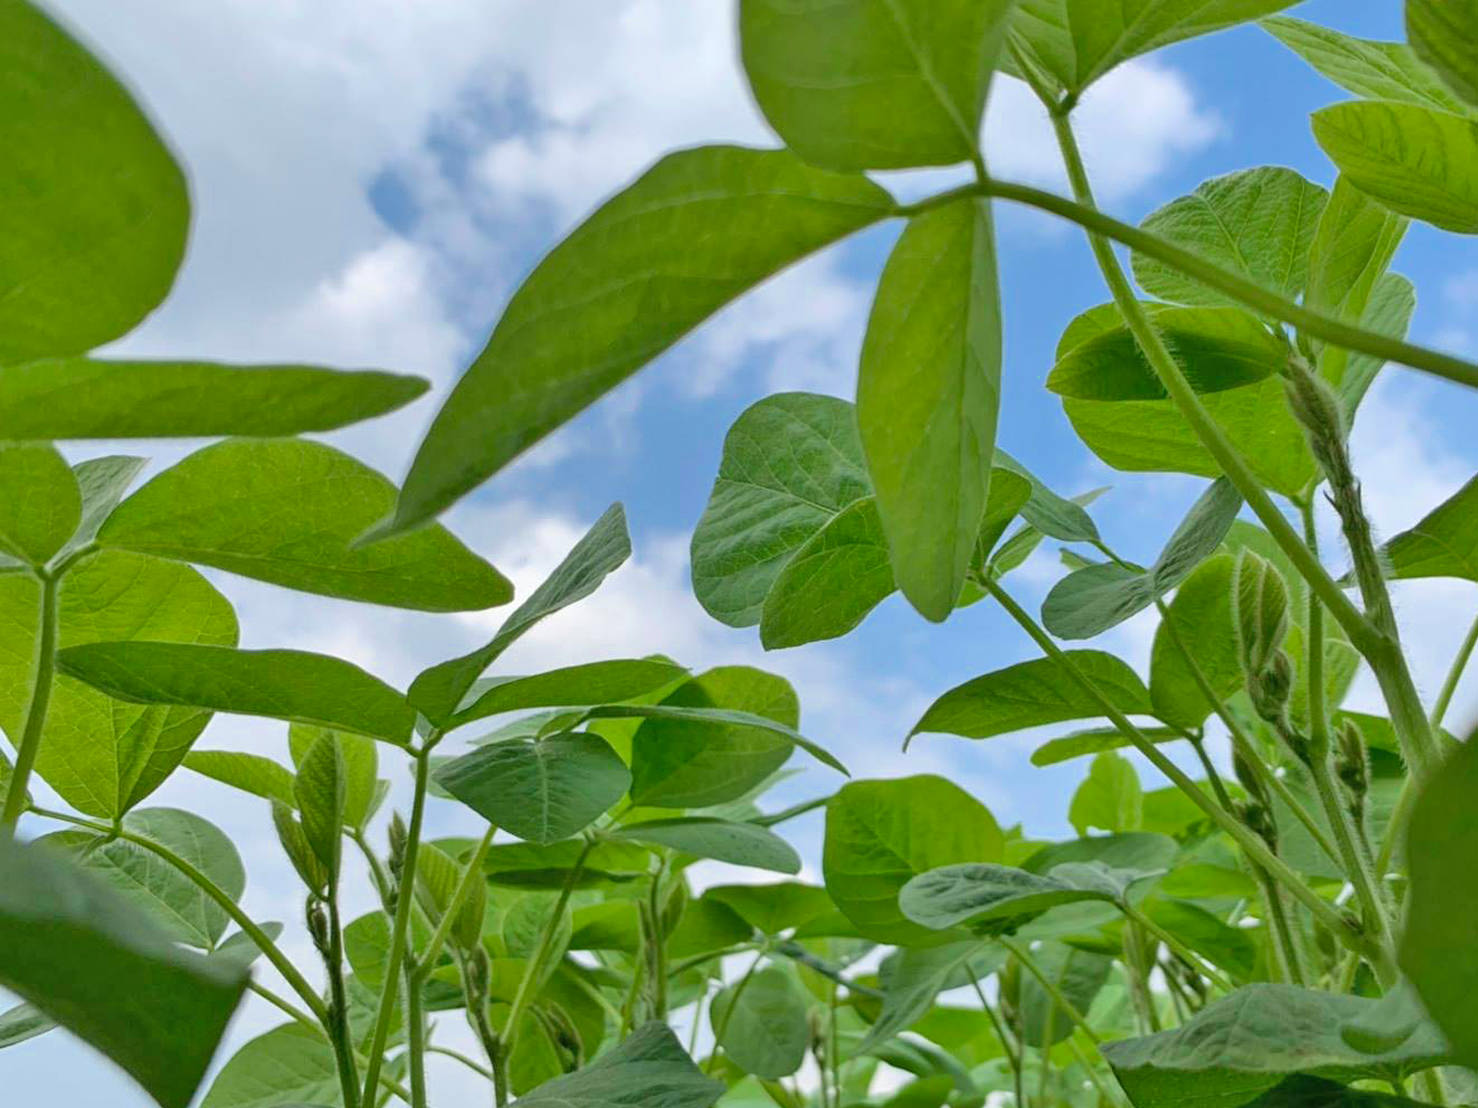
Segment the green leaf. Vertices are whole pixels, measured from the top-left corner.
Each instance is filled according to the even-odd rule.
[[[1135,769],[1128,760],[1113,752],[1104,752],[1094,758],[1088,776],[1074,793],[1069,810],[1069,820],[1080,835],[1086,836],[1090,827],[1111,832],[1136,831],[1142,824],[1142,789]]]
[[[610,746],[598,736],[578,732],[567,732],[536,740],[518,739],[482,746],[439,767],[434,778],[446,790],[492,823],[521,839],[546,844],[574,836],[620,800],[631,784],[631,773]]]
[[[294,791],[305,839],[329,876],[330,885],[337,884],[342,842],[341,829],[345,821],[346,767],[336,733],[321,730],[299,764]]]
[[[1278,570],[1269,562],[1250,550],[1243,550],[1237,558],[1232,595],[1236,632],[1242,670],[1250,678],[1265,672],[1286,638],[1289,628],[1289,599],[1287,586]]]
[[[344,800],[342,822],[344,826],[353,829],[362,828],[375,810],[381,783],[378,779],[378,753],[373,739],[349,732],[332,731],[296,722],[289,727],[289,743],[292,760],[300,773],[307,762],[308,753],[321,737],[333,736],[343,761]]]
[[[1349,320],[1363,319],[1372,294],[1404,236],[1408,221],[1367,196],[1342,175],[1336,182],[1311,243],[1305,299],[1309,306]],[[1329,380],[1340,381],[1344,372],[1330,372],[1321,359],[1321,370]],[[1341,348],[1325,347],[1329,355]]]
[[[246,1043],[223,1067],[201,1103],[200,1108],[275,1108],[301,1104],[335,1106],[342,1103],[334,1055],[327,1041],[321,1034],[297,1024],[289,1024],[274,1029]]]
[[[516,1103],[524,1108],[568,1108],[574,1104],[584,1108],[710,1108],[725,1091],[724,1084],[704,1076],[688,1056],[671,1030],[656,1020],[639,1027],[621,1043],[575,1073],[557,1078],[520,1097]]]
[[[230,935],[212,951],[210,957],[218,963],[237,966],[245,969],[250,967],[264,953],[252,938],[243,932],[238,931]],[[283,930],[283,924],[267,920],[258,925],[263,933],[274,942],[279,938]]]
[[[646,821],[625,825],[611,832],[616,838],[673,850],[703,858],[793,875],[800,872],[801,860],[792,847],[772,831],[758,824],[705,817],[687,817]]]
[[[909,921],[898,907],[898,893],[915,875],[954,863],[998,861],[1002,855],[1005,839],[989,810],[955,784],[937,776],[923,775],[899,779],[855,782],[844,786],[828,803],[823,858],[826,890],[838,907],[866,938],[897,945],[936,946],[960,936],[931,931]]]
[[[439,926],[456,895],[465,873],[464,867],[434,843],[425,843],[422,848],[416,874],[417,890],[431,923]],[[452,937],[465,951],[479,948],[487,905],[487,887],[485,881],[474,881],[459,910],[452,932]]]
[[[1122,0],[1107,7],[1098,0],[1020,0],[1011,27],[1012,45],[1026,57],[1026,71],[1014,62],[1008,70],[1050,90],[1077,94],[1122,62],[1179,41],[1218,31],[1290,7],[1296,0],[1150,0]]]
[[[1081,1013],[1086,1013],[1105,984],[1113,965],[1113,959],[1101,954],[1087,952],[1062,943],[1047,943],[1032,953],[1035,962],[1062,995]],[[1074,1023],[1032,974],[1019,972],[1019,1010],[1025,1044],[1038,1048],[1057,1044],[1073,1035]]]
[[[22,0],[0,3],[0,148],[6,152],[6,171],[0,183],[0,240],[7,244],[0,260],[0,364],[53,355],[77,354],[125,335],[160,303],[170,288],[183,255],[190,217],[184,176],[165,145],[123,86],[88,52],[33,5]]]
[[[1016,664],[973,679],[945,693],[933,703],[909,734],[946,733],[971,738],[988,738],[1040,725],[1102,716],[1103,709],[1098,700],[1081,688],[1062,664],[1049,657]],[[1072,665],[1125,714],[1149,714],[1150,695],[1132,668],[1112,655],[1097,651],[1075,650],[1065,652]]]
[[[2,443],[0,447],[0,552],[35,566],[42,566],[55,555],[73,534],[80,522],[82,509],[81,495],[76,476],[57,450],[48,443]]]
[[[147,458],[118,455],[110,455],[87,460],[72,467],[81,493],[81,519],[74,533],[60,552],[65,555],[93,541],[99,528],[123,497],[134,479],[147,464]]]
[[[90,815],[112,820],[143,800],[169,776],[208,722],[210,713],[196,709],[129,706],[63,674],[54,683],[37,760],[37,771],[70,805]],[[193,569],[122,552],[104,551],[80,560],[60,581],[58,601],[58,646],[65,648],[95,642],[137,638],[233,645],[237,638],[237,620],[227,600]],[[0,576],[0,723],[15,741],[24,727],[32,672],[39,604],[38,583],[24,576]]]
[[[935,930],[944,930],[968,923],[979,925],[1001,920],[1013,926],[1057,906],[1085,901],[1120,903],[1130,882],[1139,875],[1131,871],[1112,870],[1099,863],[1068,863],[1042,875],[1009,866],[976,863],[950,866],[926,872],[911,880],[899,894],[899,907],[910,920]]]
[[[1478,107],[1478,7],[1473,0],[1408,0],[1405,7],[1407,36],[1416,55],[1435,70],[1446,84],[1472,107]]]
[[[1313,113],[1314,134],[1321,147],[1351,183],[1395,211],[1453,232],[1478,234],[1478,121],[1412,104],[1364,101],[1337,104]]]
[[[118,698],[136,703],[178,705],[274,718],[362,734],[403,746],[409,741],[416,716],[399,692],[352,664],[330,656],[290,650],[243,651],[221,647],[152,642],[105,642],[67,648],[58,653],[61,671]]]
[[[1395,536],[1386,544],[1385,555],[1391,575],[1399,579],[1439,577],[1451,577],[1478,581],[1478,477],[1474,477],[1455,494],[1428,514],[1412,528]]]
[[[340,371],[296,365],[232,366],[206,362],[122,361],[69,358],[31,362],[0,369],[0,436],[7,440],[112,439],[243,435],[268,437],[331,430],[394,411],[422,395],[429,385],[424,379],[375,371]]]
[[[1395,1080],[1444,1060],[1447,1047],[1428,1024],[1386,1049],[1362,1050],[1347,1043],[1342,1032],[1377,1009],[1379,1001],[1277,984],[1256,983],[1214,1001],[1178,1028],[1146,1037],[1103,1044],[1104,1055],[1135,1108],[1174,1108],[1193,1098],[1202,1108],[1237,1108],[1296,1073],[1349,1082],[1362,1079]]]
[[[1432,1106],[1405,1097],[1367,1089],[1358,1089],[1316,1077],[1295,1076],[1289,1078],[1244,1106],[1244,1108],[1432,1108]]]
[[[1179,587],[1156,631],[1151,654],[1149,690],[1155,717],[1183,728],[1198,728],[1214,710],[1191,668],[1197,670],[1223,702],[1244,686],[1232,602],[1232,582],[1236,559],[1224,554],[1208,558]]]
[[[1478,904],[1478,888],[1472,878],[1473,853],[1478,842],[1478,814],[1472,801],[1478,782],[1478,748],[1470,740],[1457,748],[1420,793],[1412,812],[1405,851],[1410,880],[1406,923],[1398,954],[1400,964],[1419,992],[1423,1003],[1452,1042],[1460,1065],[1478,1065],[1478,1025],[1473,1016],[1472,1000],[1478,984],[1478,951],[1469,939]]]
[[[1044,767],[1107,751],[1122,749],[1131,745],[1131,741],[1116,726],[1084,730],[1047,741],[1033,752],[1031,759],[1033,765]],[[1142,727],[1138,731],[1156,744],[1184,739],[1183,731],[1169,727]]]
[[[1212,912],[1189,902],[1156,895],[1149,898],[1141,906],[1151,920],[1178,938],[1194,951],[1228,972],[1236,981],[1247,981],[1255,975],[1258,958],[1258,945],[1248,931],[1228,924]],[[1252,883],[1240,870],[1226,871],[1231,879],[1241,879],[1241,883],[1251,887]],[[1237,896],[1256,896],[1255,887],[1232,893]],[[1167,876],[1160,889],[1168,891],[1170,880]],[[1237,888],[1229,882],[1228,888]]]
[[[1307,281],[1310,246],[1328,197],[1326,190],[1287,168],[1260,167],[1227,174],[1202,183],[1191,193],[1151,213],[1141,224],[1143,229],[1188,249],[1211,262],[1290,299],[1297,300]],[[1133,273],[1143,290],[1166,301],[1191,305],[1240,307],[1240,303],[1153,259],[1137,254],[1132,256]]]
[[[501,676],[481,679],[473,683],[457,712],[446,724],[448,730],[491,715],[526,709],[549,707],[582,707],[630,700],[652,692],[686,675],[687,671],[676,663],[656,658],[641,659],[617,659],[566,667],[531,676]]]
[[[1216,393],[1255,383],[1275,373],[1288,357],[1285,345],[1254,317],[1239,309],[1222,307],[1164,308],[1152,312],[1153,321],[1193,387],[1199,393]],[[1145,359],[1132,332],[1122,324],[1075,345],[1058,361],[1047,378],[1047,388],[1065,397],[1101,401],[1157,400],[1168,395]]]
[[[736,913],[745,923],[767,935],[773,936],[836,913],[837,909],[823,888],[794,882],[763,885],[727,885],[710,888],[704,894],[704,899],[716,901]]]
[[[888,169],[960,163],[976,156],[983,110],[1012,3],[1005,0],[744,0],[740,4],[741,55],[751,89],[761,110],[788,147],[813,164],[839,170]]]
[[[1415,288],[1408,279],[1398,274],[1384,273],[1376,280],[1360,322],[1363,328],[1398,339],[1405,338],[1416,307]],[[1343,351],[1336,347],[1326,346],[1320,357],[1320,372],[1327,380],[1336,381],[1335,389],[1348,420],[1352,421],[1357,408],[1385,362],[1376,356],[1362,352]]]
[[[321,897],[327,895],[332,878],[288,804],[273,800],[271,806],[274,826],[280,845],[305,886]]]
[[[29,846],[0,842],[0,983],[124,1067],[163,1108],[187,1108],[247,985],[247,974],[176,948],[154,924],[100,882],[40,846]]]
[[[722,990],[713,1000],[709,1016],[717,1042],[729,1060],[742,1071],[766,1079],[777,1080],[795,1073],[805,1060],[811,1037],[808,996],[789,967],[771,963],[751,974],[746,983],[732,985]]]
[[[1099,635],[1141,611],[1180,583],[1220,545],[1242,505],[1242,498],[1227,478],[1219,478],[1196,500],[1149,570],[1137,571],[1116,563],[1101,563],[1073,572],[1053,586],[1042,606],[1043,623],[1052,634],[1065,639],[1084,639]]]
[[[20,1004],[0,1013],[0,1049],[18,1044],[52,1030],[57,1026],[55,1022],[31,1004]]]
[[[238,440],[217,443],[194,453],[147,483],[117,508],[98,532],[101,545],[209,566],[302,591],[430,612],[483,609],[511,600],[512,590],[506,579],[439,525],[366,548],[354,548],[355,539],[393,505],[395,489],[382,475],[346,454],[320,443],[294,439]]]
[[[241,752],[223,751],[191,751],[185,754],[183,761],[185,767],[226,785],[265,799],[277,800],[289,805],[295,803],[293,773],[271,759],[264,756]]]
[[[893,213],[892,197],[860,175],[835,174],[807,166],[788,151],[708,145],[668,155],[595,212],[546,257],[514,295],[487,344],[441,409],[408,475],[390,530],[402,531],[431,518],[635,372],[732,299],[797,260]]]
[[[901,949],[883,964],[884,997],[881,1011],[863,1039],[853,1050],[853,1054],[865,1054],[911,1027],[928,1014],[940,992],[969,982],[971,978],[982,979],[999,967],[1001,959],[997,951],[989,950],[977,939],[926,949]]]
[[[1346,90],[1364,99],[1407,102],[1443,110],[1462,112],[1464,108],[1413,50],[1404,43],[1362,39],[1308,21],[1275,15],[1262,21],[1263,28],[1302,57],[1319,73]]]
[[[1063,498],[1048,488],[1013,457],[998,448],[995,453],[995,465],[1024,477],[1030,482],[1031,492],[1021,514],[1028,524],[1044,535],[1066,542],[1095,542],[1101,537],[1096,526],[1085,507],[1099,494],[1092,493],[1070,499]]]
[[[478,677],[514,642],[543,619],[592,594],[608,575],[629,559],[631,548],[624,509],[619,502],[610,506],[539,587],[507,617],[490,643],[468,654],[435,665],[419,674],[409,689],[408,698],[428,719],[440,725],[453,715]]]
[[[895,576],[902,592],[922,615],[938,623],[952,612],[963,588],[988,496],[1000,395],[1001,321],[991,214],[987,200],[952,203],[911,219],[884,267],[864,339],[858,382],[857,420]]]
[[[601,706],[587,710],[580,721],[596,719],[657,719],[721,725],[762,731],[781,736],[822,763],[842,773],[847,774],[845,766],[834,756],[790,726],[751,712],[701,706],[690,707],[667,703],[651,705],[634,703]]]

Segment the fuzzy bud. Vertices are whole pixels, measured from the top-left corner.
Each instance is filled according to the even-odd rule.
[[[1358,803],[1363,800],[1369,786],[1369,763],[1363,736],[1357,726],[1347,719],[1340,727],[1337,734],[1336,770],[1341,781]]]
[[[1264,805],[1268,805],[1269,799],[1261,776],[1239,749],[1233,748],[1233,769],[1235,778],[1251,798]]]
[[[388,865],[390,872],[398,882],[403,871],[408,838],[408,830],[399,813],[394,812],[388,827],[388,840],[389,846]]]
[[[1347,432],[1343,411],[1340,402],[1328,383],[1301,362],[1293,366],[1285,381],[1285,390],[1290,409],[1305,431],[1311,451],[1321,467],[1331,478],[1345,466],[1345,443]]]
[[[1268,561],[1249,550],[1243,550],[1235,569],[1232,599],[1243,671],[1249,681],[1267,669],[1280,649],[1288,631],[1289,596],[1287,586],[1278,570]]]
[[[485,1000],[490,989],[491,969],[486,951],[480,944],[469,952],[465,960],[466,988],[469,996],[477,1000]]]
[[[1277,839],[1276,825],[1272,817],[1270,809],[1258,801],[1248,801],[1240,804],[1238,808],[1238,814],[1245,825],[1271,847],[1275,847]]]
[[[1281,650],[1277,650],[1266,667],[1252,676],[1248,682],[1248,693],[1255,711],[1263,720],[1274,723],[1283,720],[1291,693],[1294,677],[1291,659]]]
[[[305,918],[307,929],[317,949],[321,952],[326,952],[330,949],[331,941],[329,918],[323,902],[317,896],[309,896],[306,903]]]

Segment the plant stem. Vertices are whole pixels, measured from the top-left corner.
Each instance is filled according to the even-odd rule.
[[[436,1053],[454,1059],[475,1073],[487,1080],[491,1081],[493,1077],[493,1070],[478,1063],[473,1059],[462,1053],[453,1049],[429,1042],[426,1047],[427,1053]]]
[[[651,963],[650,977],[653,1007],[653,1018],[666,1022],[668,1013],[668,993],[666,939],[661,901],[662,879],[666,871],[666,863],[664,859],[651,877],[645,913],[648,919],[646,928],[647,955]]]
[[[1215,985],[1227,992],[1233,991],[1235,986],[1220,971],[1213,967],[1203,958],[1195,954],[1172,933],[1161,927],[1150,918],[1126,902],[1121,906],[1128,918],[1153,936],[1184,962]]]
[[[997,938],[1033,977],[1035,977],[1052,1000],[1087,1037],[1097,1046],[1101,1045],[1102,1040],[1089,1024],[1086,1019],[1049,978],[1023,946],[1005,935]]]
[[[1452,663],[1429,716],[1429,721],[1434,733],[1440,728],[1467,665],[1478,645],[1478,617],[1475,618]]]
[[[760,816],[748,821],[764,827],[772,827],[817,809],[825,807],[829,803],[831,796],[814,798],[797,804],[774,814]]]
[[[596,839],[588,840],[569,872],[543,929],[533,955],[528,961],[514,996],[503,1036],[507,1052],[511,1053],[518,1039],[520,1021],[553,943],[559,925],[587,858],[595,846]]]
[[[422,983],[413,966],[411,958],[407,957],[402,966],[405,991],[405,1016],[408,1074],[411,1097],[411,1108],[427,1108],[428,1099],[425,1069],[426,1029]]]
[[[412,972],[417,980],[423,983],[433,970],[441,951],[457,922],[457,918],[476,884],[487,880],[482,873],[482,865],[496,832],[496,827],[490,825],[475,849],[460,877],[458,885],[425,949],[417,960]]]
[[[390,903],[390,889],[388,879],[384,869],[362,831],[356,828],[349,831],[348,836],[358,848],[365,859],[382,906]]]
[[[17,823],[27,804],[28,785],[40,747],[54,681],[58,615],[57,600],[59,577],[39,569],[36,573],[39,582],[38,623],[32,670],[34,674],[21,738],[16,749],[16,758],[0,818],[0,838],[7,839],[13,837]]]
[[[1121,944],[1128,973],[1131,995],[1138,1015],[1141,1034],[1156,1033],[1162,1029],[1150,990],[1148,969],[1144,963],[1142,938],[1132,916],[1123,929]]]
[[[1024,1095],[1022,1075],[1022,1044],[1008,1035],[1003,1022],[986,996],[974,971],[967,962],[965,966],[973,987],[990,1022],[1001,1044],[1012,1073],[1016,1102],[1019,1108],[1024,1108]]]
[[[1284,978],[1288,983],[1301,986],[1306,984],[1299,950],[1284,901],[1281,888],[1268,872],[1260,866],[1254,866],[1254,873],[1262,889],[1271,927],[1275,941],[1272,945],[1279,958]],[[1359,953],[1352,950],[1352,956],[1358,961]]]
[[[360,1103],[360,1085],[355,1063],[346,992],[343,973],[343,934],[336,890],[331,888],[326,901],[330,927],[329,946],[324,955],[331,1000],[331,1039],[345,1108],[357,1108]],[[375,1086],[371,1086],[364,1096],[372,1103]]]
[[[792,940],[785,940],[776,944],[773,948],[775,952],[806,966],[826,978],[848,989],[851,993],[876,999],[883,999],[885,994],[880,990],[848,979],[840,969],[817,957]]]

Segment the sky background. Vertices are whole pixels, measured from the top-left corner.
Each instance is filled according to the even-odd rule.
[[[191,178],[195,220],[187,262],[166,305],[111,352],[387,368],[429,376],[437,388],[407,410],[329,437],[399,481],[446,390],[478,350],[519,279],[585,212],[670,148],[706,142],[774,143],[742,81],[728,0],[54,0],[48,5],[126,77],[175,147]],[[686,549],[717,469],[724,431],[745,407],[775,390],[802,389],[850,397],[873,283],[900,225],[893,222],[799,265],[741,300],[452,510],[443,520],[528,592],[612,500],[626,503],[636,555],[593,599],[546,622],[499,661],[504,673],[661,650],[695,669],[726,663],[756,664],[788,676],[801,694],[803,731],[837,752],[858,777],[944,772],[982,798],[1004,826],[1019,822],[1038,835],[1064,832],[1067,801],[1086,763],[1035,770],[1027,760],[1041,733],[980,742],[932,737],[900,753],[906,730],[936,695],[967,678],[1034,655],[1023,635],[987,603],[930,626],[895,596],[845,640],[765,655],[753,629],[735,631],[711,621],[690,596]],[[1287,165],[1328,186],[1334,174],[1310,136],[1308,112],[1345,96],[1263,32],[1245,27],[1128,63],[1095,86],[1075,116],[1102,204],[1131,222],[1216,174],[1263,164]],[[1062,493],[1114,486],[1093,510],[1109,542],[1128,556],[1151,557],[1205,482],[1183,477],[1112,473],[1074,439],[1059,402],[1042,388],[1058,336],[1073,315],[1107,298],[1080,232],[1004,205],[998,212],[1007,347],[1000,442]],[[1353,439],[1368,506],[1382,535],[1405,528],[1463,484],[1478,463],[1473,394],[1399,368],[1385,373],[1364,406]],[[423,667],[486,641],[506,611],[436,617],[325,600],[213,574],[239,609],[243,647],[288,646],[338,653],[403,686]],[[1470,241],[1414,225],[1393,267],[1417,281],[1415,340],[1478,357],[1478,260]],[[256,919],[298,920],[302,904],[271,832],[266,805],[182,771],[148,802],[207,813],[237,840],[251,876],[245,905]],[[147,1105],[108,1062],[59,1032],[5,1053],[0,1074],[17,1103]],[[1478,602],[1478,588],[1450,580],[1402,586],[1397,603],[1420,686],[1431,695]],[[1048,123],[1022,85],[1000,81],[984,125],[989,162],[998,175],[1064,188]],[[1312,0],[1292,13],[1369,37],[1400,38],[1400,5],[1391,0]],[[248,749],[286,759],[285,726],[217,718],[196,748]],[[1147,612],[1104,640],[1144,671],[1154,624]],[[1034,607],[1061,570],[1047,547],[1011,580]],[[810,767],[779,798],[814,796],[838,782]],[[233,1045],[279,1021],[254,1005],[236,1019]],[[446,1104],[483,1093],[434,1061]],[[939,187],[948,174],[883,175],[903,195]],[[433,834],[469,829],[477,821],[442,803],[431,818]],[[820,816],[794,824],[814,879]],[[168,464],[189,446],[133,443],[119,448]],[[1478,683],[1465,683],[1452,718],[1472,717]],[[306,963],[312,952],[294,925],[285,945]],[[1361,676],[1351,703],[1374,707],[1373,684]],[[448,1041],[464,1041],[456,1016],[442,1019]],[[381,766],[404,794],[402,766]]]

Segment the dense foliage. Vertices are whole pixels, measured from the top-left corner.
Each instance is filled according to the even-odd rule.
[[[1372,535],[1346,441],[1363,396],[1387,362],[1478,386],[1478,366],[1403,341],[1415,290],[1388,268],[1410,220],[1478,233],[1478,3],[1407,0],[1409,43],[1366,42],[1280,14],[1290,0],[740,0],[744,70],[782,148],[699,147],[667,156],[579,225],[529,276],[432,425],[402,488],[341,451],[303,437],[402,407],[427,384],[382,372],[101,359],[88,352],[128,332],[166,297],[183,254],[190,208],[183,172],[122,84],[28,0],[0,3],[0,719],[15,755],[0,759],[0,983],[26,1001],[0,1016],[0,1048],[64,1027],[116,1061],[164,1108],[186,1108],[206,1080],[228,1020],[250,990],[287,1020],[243,1047],[210,1078],[203,1108],[427,1104],[426,1055],[447,1052],[483,1076],[497,1105],[816,1108],[1026,1105],[1383,1106],[1478,1103],[1478,749],[1442,729],[1478,624],[1432,705],[1420,702],[1391,607],[1389,579],[1478,576],[1478,479],[1383,546]],[[1036,764],[1092,758],[1067,811],[1076,839],[1038,842],[941,776],[855,781],[787,811],[761,807],[792,759],[846,773],[836,755],[804,736],[791,686],[752,667],[691,671],[667,657],[601,660],[528,676],[488,672],[539,621],[589,596],[631,553],[623,509],[614,505],[481,649],[429,668],[401,691],[342,659],[290,649],[241,651],[233,608],[197,566],[324,596],[433,612],[484,610],[513,600],[508,580],[433,519],[746,289],[804,256],[886,220],[901,221],[862,343],[856,402],[794,392],[762,399],[736,421],[692,548],[692,586],[707,612],[779,649],[847,634],[895,590],[931,621],[986,601],[1041,648],[1037,656],[942,691],[912,732],[982,740],[1046,724],[1080,724],[1037,749]],[[1072,115],[1085,89],[1122,62],[1167,44],[1253,20],[1354,96],[1314,115],[1314,134],[1340,173],[1331,191],[1282,168],[1252,168],[1210,181],[1131,227],[1097,211]],[[992,225],[994,200],[1035,206],[1085,229],[1111,299],[1068,323],[1048,379],[1084,444],[1110,466],[1212,479],[1148,567],[1111,550],[1081,497],[1054,494],[998,446],[1002,324]],[[278,943],[284,924],[251,919],[239,905],[247,878],[234,844],[201,815],[144,803],[181,767],[258,797],[301,887],[315,964],[295,966]],[[1073,189],[1071,199],[992,177],[977,140],[994,72],[1025,80],[1051,114]],[[693,890],[686,870],[704,858],[794,877],[801,859],[776,829],[824,806],[824,888],[793,880]],[[69,465],[55,440],[220,437],[130,492],[145,460],[114,455]],[[292,762],[193,746],[215,711],[286,721]],[[1160,616],[1147,679],[1111,653],[1059,644],[1091,638],[1150,608]],[[900,205],[866,170],[973,165],[972,183]],[[1035,615],[1012,597],[1010,574],[1048,539],[1061,545],[1065,572]],[[429,804],[459,804],[486,822],[479,839],[423,835]],[[1337,577],[1315,543],[1317,497],[1334,505],[1350,569]],[[485,1057],[462,1055],[431,1035],[430,1011],[465,1019]],[[1343,697],[1361,664],[1377,678],[1386,714],[1347,711]],[[382,816],[382,768],[414,777],[409,812]],[[345,920],[340,887],[363,876],[380,907]],[[1123,750],[1137,750],[1170,784],[1147,790]],[[67,807],[34,802],[37,775]],[[1194,776],[1166,751],[1194,753]]]

